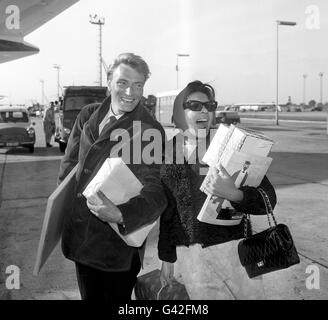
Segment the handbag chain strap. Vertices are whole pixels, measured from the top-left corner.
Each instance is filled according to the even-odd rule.
[[[264,201],[266,207],[266,211],[269,224],[270,228],[272,226],[271,223],[270,218],[270,214],[271,216],[275,226],[277,226],[277,223],[273,213],[273,210],[269,199],[266,193],[262,188],[258,188],[258,190],[260,193]]]
[[[250,216],[249,214],[244,214],[244,237],[247,238],[248,230],[248,224],[250,228],[250,232],[251,234],[253,233],[252,228],[252,226]]]
[[[268,222],[270,227],[272,227],[270,216],[271,215],[273,221],[276,227],[277,223],[276,220],[274,216],[272,207],[269,199],[265,191],[261,188],[257,188],[257,189],[261,195],[265,204]],[[250,214],[244,214],[245,219],[244,222],[244,237],[247,238],[248,230],[248,223],[249,225],[251,234],[253,233],[251,221],[250,216]]]

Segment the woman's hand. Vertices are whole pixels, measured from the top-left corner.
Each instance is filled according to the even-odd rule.
[[[236,187],[234,181],[224,167],[220,163],[219,170],[214,167],[210,167],[209,172],[210,173],[207,179],[206,186],[206,190],[212,194],[227,200],[235,202],[240,202],[243,198],[243,192]]]
[[[162,264],[162,266],[160,274],[160,279],[162,286],[163,287],[167,285],[171,285],[173,281],[174,271],[174,263],[167,262],[163,261]]]
[[[90,210],[94,214],[101,220],[105,222],[120,223],[124,222],[123,221],[122,214],[119,209],[115,206],[111,200],[110,200],[99,190],[97,193],[98,197],[102,200],[102,204],[101,205],[97,205],[87,201],[87,205]]]

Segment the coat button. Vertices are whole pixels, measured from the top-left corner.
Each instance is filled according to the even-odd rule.
[[[89,174],[91,171],[88,169],[86,168],[82,171],[86,174]]]
[[[77,198],[82,198],[83,194],[82,196],[82,193],[77,193]]]

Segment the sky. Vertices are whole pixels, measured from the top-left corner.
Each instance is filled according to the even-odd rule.
[[[40,48],[40,53],[0,65],[0,95],[7,95],[0,103],[30,104],[32,100],[41,102],[42,80],[47,101],[55,100],[57,95],[57,69],[53,68],[54,63],[60,66],[59,75],[61,86],[76,85],[97,85],[99,70],[99,33],[98,26],[89,23],[89,14],[97,14],[105,19],[105,24],[102,29],[102,56],[109,65],[118,54],[124,52],[133,52],[143,57],[149,65],[152,74],[145,86],[145,95],[177,89],[177,80],[181,89],[189,82],[197,79],[212,84],[216,91],[217,100],[221,104],[256,102],[273,102],[276,98],[277,20],[297,21],[296,27],[279,26],[279,103],[286,103],[290,95],[292,102],[298,103],[303,102],[304,88],[303,74],[307,75],[305,86],[305,98],[307,102],[311,99],[320,100],[320,81],[319,72],[323,72],[323,102],[328,102],[328,1],[323,0],[148,0],[81,0],[27,36],[24,40]],[[179,69],[178,80],[176,71],[177,53],[190,55],[178,58]],[[103,73],[103,86],[106,82],[105,71]]]

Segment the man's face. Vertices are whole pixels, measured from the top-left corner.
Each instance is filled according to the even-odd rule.
[[[126,112],[130,112],[134,110],[143,95],[143,89],[145,82],[145,76],[129,66],[124,64],[120,64],[115,70],[111,78],[108,83],[108,86],[111,93],[112,103],[112,107],[115,114],[121,114]]]

